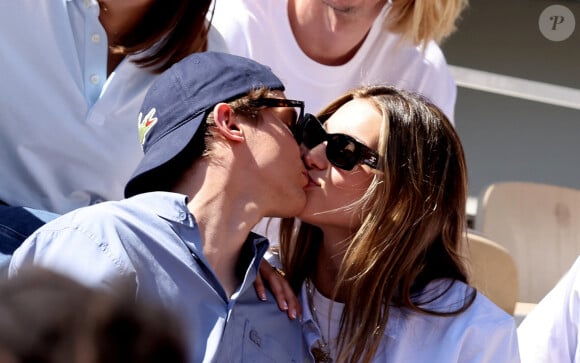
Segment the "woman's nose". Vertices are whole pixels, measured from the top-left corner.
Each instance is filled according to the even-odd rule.
[[[301,145],[301,150],[302,158],[304,163],[308,169],[324,169],[327,167],[328,163],[325,153],[326,146],[325,143],[321,143],[313,148],[309,149],[303,145]]]

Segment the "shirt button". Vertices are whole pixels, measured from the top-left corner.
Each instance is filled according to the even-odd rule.
[[[261,342],[262,344],[261,338],[256,330],[252,329],[249,336],[250,340],[255,343],[258,347],[261,347]]]
[[[99,34],[95,33],[91,35],[91,40],[93,43],[97,43],[100,42],[101,38]]]
[[[91,1],[89,0],[84,0],[84,4],[85,8],[89,8],[91,5]]]
[[[98,75],[94,74],[90,76],[90,82],[95,85],[98,84],[100,79]]]

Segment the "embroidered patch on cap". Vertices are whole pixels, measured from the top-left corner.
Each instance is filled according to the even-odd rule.
[[[158,120],[155,116],[156,109],[152,108],[143,118],[142,112],[139,113],[138,118],[138,122],[139,138],[141,146],[143,147],[147,135],[150,129],[156,124]]]

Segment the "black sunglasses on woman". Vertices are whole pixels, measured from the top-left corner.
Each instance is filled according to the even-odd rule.
[[[330,163],[341,169],[349,171],[359,164],[364,164],[369,166],[374,169],[378,169],[378,163],[379,157],[377,152],[348,135],[340,133],[331,134],[327,133],[319,119],[312,114],[306,113],[303,118],[299,120],[294,131],[295,137],[299,144],[304,144],[307,148],[311,149],[323,142],[327,141],[326,150],[326,156]]]

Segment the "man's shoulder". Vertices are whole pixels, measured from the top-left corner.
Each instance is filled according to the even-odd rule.
[[[108,201],[76,209],[60,217],[59,220],[64,220],[75,221],[78,223],[88,222],[93,223],[96,221],[90,219],[97,217],[100,219],[97,222],[104,222],[108,223],[113,220],[126,220],[139,215],[154,217],[164,213],[173,214],[176,210],[180,212],[186,209],[185,202],[187,197],[181,194],[166,192],[149,192],[147,193],[139,194],[130,198],[114,201]]]
[[[108,201],[76,209],[61,216],[43,226],[44,229],[79,226],[83,226],[96,227],[100,225],[104,225],[121,224],[128,219],[128,216],[148,213],[140,204],[128,199],[118,201]]]
[[[139,203],[127,199],[119,201],[109,201],[76,209],[48,222],[33,233],[23,245],[57,245],[57,242],[69,241],[91,240],[96,243],[109,245],[131,240],[130,235],[135,234],[153,224],[157,216]]]
[[[33,233],[14,253],[10,269],[16,271],[20,266],[30,263],[60,268],[86,277],[87,281],[94,282],[111,274],[123,274],[134,269],[132,265],[140,261],[153,261],[163,248],[159,248],[160,245],[170,245],[168,236],[173,230],[156,212],[164,209],[159,205],[148,207],[146,202],[163,201],[158,199],[148,199],[131,198],[120,201],[111,201],[77,209],[52,220]],[[178,197],[174,197],[177,204]],[[169,206],[166,210],[172,210]]]

